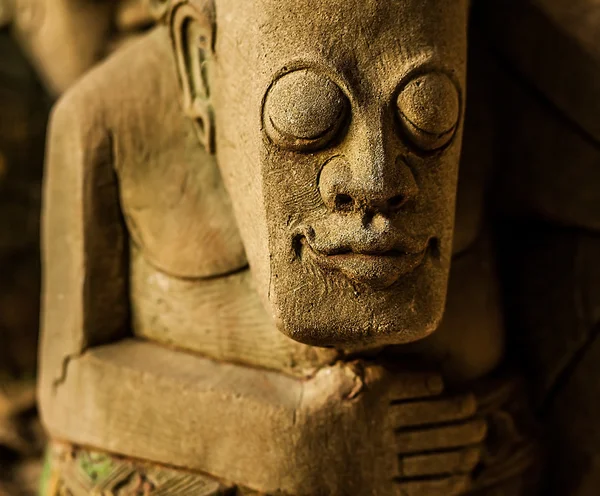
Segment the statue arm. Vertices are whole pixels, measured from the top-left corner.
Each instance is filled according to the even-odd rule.
[[[42,224],[42,254],[44,285],[43,290],[42,325],[41,402],[51,401],[57,385],[64,379],[70,359],[79,355],[89,347],[113,341],[124,336],[127,328],[128,315],[126,233],[120,212],[116,172],[113,168],[113,151],[111,134],[105,123],[105,114],[99,106],[99,101],[85,84],[79,85],[58,103],[52,114],[48,142]]]

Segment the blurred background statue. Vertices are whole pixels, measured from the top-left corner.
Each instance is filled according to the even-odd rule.
[[[108,55],[152,26],[154,20],[164,14],[161,2],[127,1],[121,2],[107,1],[1,0],[0,5],[0,494],[33,494],[37,487],[44,436],[37,420],[35,404],[35,388],[40,282],[39,239],[42,171],[48,114],[54,100],[85,72]]]

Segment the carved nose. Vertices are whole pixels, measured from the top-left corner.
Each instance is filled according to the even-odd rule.
[[[334,157],[323,166],[319,179],[319,188],[321,196],[326,206],[333,212],[345,212],[360,211],[387,214],[401,210],[407,203],[415,198],[418,192],[417,184],[411,170],[402,160],[398,160],[384,169],[379,167],[359,168],[354,168],[342,157]]]

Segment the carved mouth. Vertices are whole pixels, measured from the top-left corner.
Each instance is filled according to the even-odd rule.
[[[438,242],[432,237],[422,250],[411,253],[397,249],[382,251],[374,251],[356,252],[349,250],[341,250],[328,253],[318,252],[303,235],[299,240],[302,253],[307,253],[309,257],[324,269],[339,271],[351,280],[382,288],[389,287],[402,277],[414,271],[423,263],[430,248]]]

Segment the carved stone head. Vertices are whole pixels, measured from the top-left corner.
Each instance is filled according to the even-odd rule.
[[[295,340],[319,346],[372,345],[407,342],[422,338],[436,329],[443,313],[450,261],[465,90],[467,0],[245,0],[189,1],[175,3],[170,21],[187,113],[196,121],[200,141],[215,154],[231,199],[258,290],[275,317],[280,330]]]

